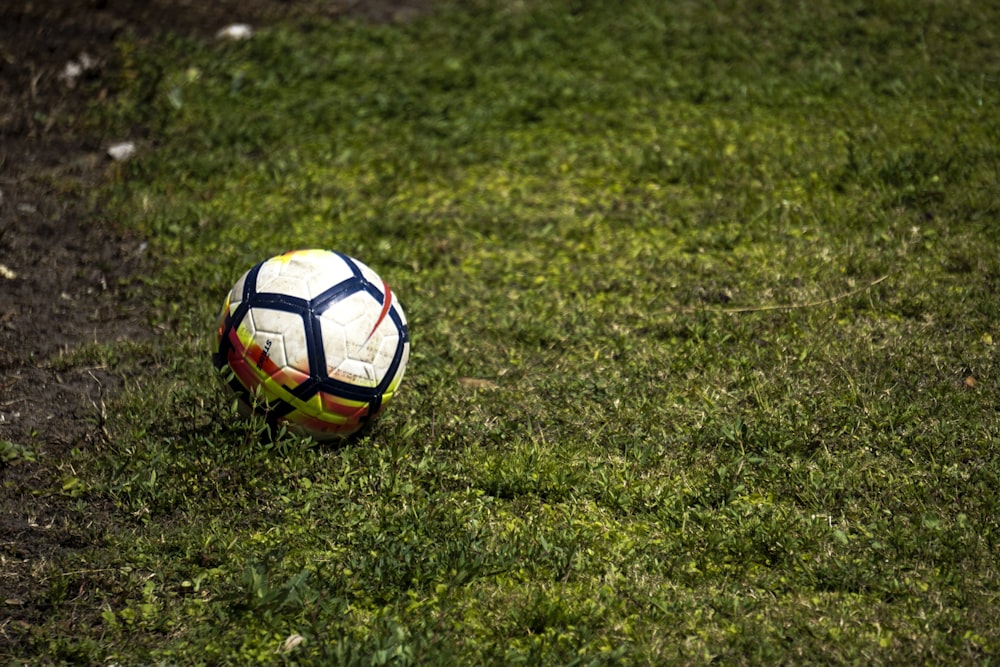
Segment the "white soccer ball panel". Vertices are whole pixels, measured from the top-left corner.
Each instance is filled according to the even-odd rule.
[[[340,322],[327,317],[335,307],[327,310],[322,317],[318,318],[322,332],[327,355],[326,359],[328,368],[331,372],[338,367],[346,360],[356,360],[370,362],[374,359],[373,351],[366,351],[365,343],[375,323],[375,316],[366,316],[363,312],[359,314],[354,310],[356,316],[351,320],[346,322]],[[331,340],[337,343],[332,346],[327,342]]]
[[[349,296],[327,309],[319,319],[322,330],[340,330],[344,337],[345,344],[343,357],[348,358],[372,362],[378,345],[371,345],[381,339],[381,335],[375,329],[381,309],[369,294],[359,292]],[[332,366],[332,360],[328,360]]]
[[[384,285],[382,278],[372,269],[363,263],[357,260],[355,261],[363,276],[367,281],[377,286],[382,290]]]
[[[234,285],[229,294],[229,304],[230,312],[234,311],[239,306],[242,301],[245,282],[249,271],[242,275]]]
[[[321,332],[328,375],[333,377],[332,373],[343,360],[347,358],[347,351],[346,332],[342,327],[336,326],[329,326],[319,319]]]
[[[390,367],[399,345],[399,336],[395,332],[395,327],[392,327],[393,331],[392,335],[386,335],[382,336],[377,349],[372,363],[375,368],[383,372]],[[406,360],[404,355],[403,363],[404,365]]]
[[[308,350],[305,331],[301,317],[297,314],[261,308],[251,308],[246,315],[245,324],[259,346],[278,367],[290,367],[306,373],[309,372]]]
[[[371,363],[366,362],[354,359],[344,359],[336,369],[329,373],[330,377],[359,386],[373,387],[379,384],[379,379],[374,368]]]
[[[346,296],[342,299],[333,303],[324,311],[320,315],[323,322],[328,321],[347,330],[365,329],[364,335],[368,334],[375,325],[382,306],[373,296],[363,291],[358,291]]]
[[[327,343],[327,366],[329,376],[348,381],[364,380],[367,387],[369,380],[374,387],[382,379],[390,366],[399,342],[399,332],[388,311],[379,323],[382,307],[370,294],[359,291],[330,306],[319,319],[325,341],[336,336],[338,344],[332,351]]]
[[[378,274],[374,272],[371,268],[359,261],[355,260],[363,275],[366,280],[377,287],[384,295],[388,290],[388,298],[400,317],[402,324],[406,325],[407,321],[401,305],[391,290]],[[383,304],[379,303],[380,309]]]
[[[276,260],[270,260],[263,265],[258,273],[256,287],[257,292],[282,294],[307,300],[313,297],[312,290],[313,289],[307,276],[298,275],[294,272],[284,270],[289,265]]]
[[[304,251],[280,256],[267,261],[262,265],[257,277],[257,290],[261,292],[281,293],[304,299],[312,299],[353,276],[350,267],[336,254],[324,251]]]

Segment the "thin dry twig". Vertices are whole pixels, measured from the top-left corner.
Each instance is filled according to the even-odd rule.
[[[731,308],[704,308],[690,307],[682,309],[681,312],[704,312],[724,314],[736,314],[760,312],[796,310],[822,306],[831,304],[867,291],[888,279],[892,274],[886,274],[858,288],[823,299],[801,303],[772,304],[768,305]]]

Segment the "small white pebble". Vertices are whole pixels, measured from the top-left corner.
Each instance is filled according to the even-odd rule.
[[[71,88],[75,87],[77,80],[86,72],[96,69],[100,62],[85,52],[81,52],[77,60],[68,61],[59,75],[59,79]]]
[[[15,279],[17,276],[16,272],[15,272],[5,265],[0,263],[0,277],[10,280]]]
[[[236,23],[227,26],[219,30],[216,34],[216,38],[236,41],[249,39],[253,34],[253,29],[248,24]]]
[[[72,83],[83,74],[84,69],[81,64],[80,64],[75,61],[68,61],[59,77],[68,83]]]
[[[125,161],[131,158],[136,153],[136,145],[132,142],[121,142],[112,145],[107,150],[107,154],[116,161]]]
[[[90,71],[95,69],[99,66],[99,61],[85,52],[81,52],[78,58],[78,62],[83,71]]]

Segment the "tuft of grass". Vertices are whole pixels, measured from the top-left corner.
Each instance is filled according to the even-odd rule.
[[[50,611],[25,633],[32,653],[14,661],[194,664],[489,664],[918,663],[989,662],[998,650],[1000,423],[997,412],[1000,173],[998,11],[985,2],[686,2],[482,2],[448,6],[406,25],[322,21],[270,26],[241,43],[168,42],[150,51],[123,42],[121,94],[99,122],[147,127],[157,142],[109,188],[112,212],[146,238],[159,266],[140,289],[162,336],[146,346],[120,344],[80,350],[121,376],[126,387],[107,407],[105,440],[73,454],[74,496],[82,522],[89,502],[110,507],[102,546],[43,565]],[[336,247],[377,268],[400,296],[411,322],[413,351],[403,390],[374,430],[340,447],[319,447],[290,436],[267,442],[260,423],[240,421],[208,362],[212,323],[230,284],[251,264],[283,250],[312,246]],[[5,461],[22,450],[6,442]]]

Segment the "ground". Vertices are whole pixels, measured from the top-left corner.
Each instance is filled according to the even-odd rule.
[[[114,96],[115,41],[123,37],[154,41],[167,30],[211,39],[220,28],[233,23],[261,24],[306,13],[331,15],[354,14],[375,21],[402,21],[427,8],[431,0],[222,0],[207,3],[196,0],[70,0],[58,3],[17,0],[0,4],[0,486],[0,636],[13,636],[11,625],[29,623],[46,614],[43,573],[46,563],[100,543],[99,521],[81,526],[57,490],[70,449],[91,446],[101,435],[103,402],[116,390],[117,380],[103,368],[59,365],[59,356],[88,343],[150,336],[141,304],[130,298],[130,286],[147,266],[142,240],[129,233],[128,225],[107,218],[93,192],[117,172],[106,148],[125,137],[100,136],[84,115],[89,106],[104,104]],[[78,78],[64,76],[70,62],[85,66]]]

